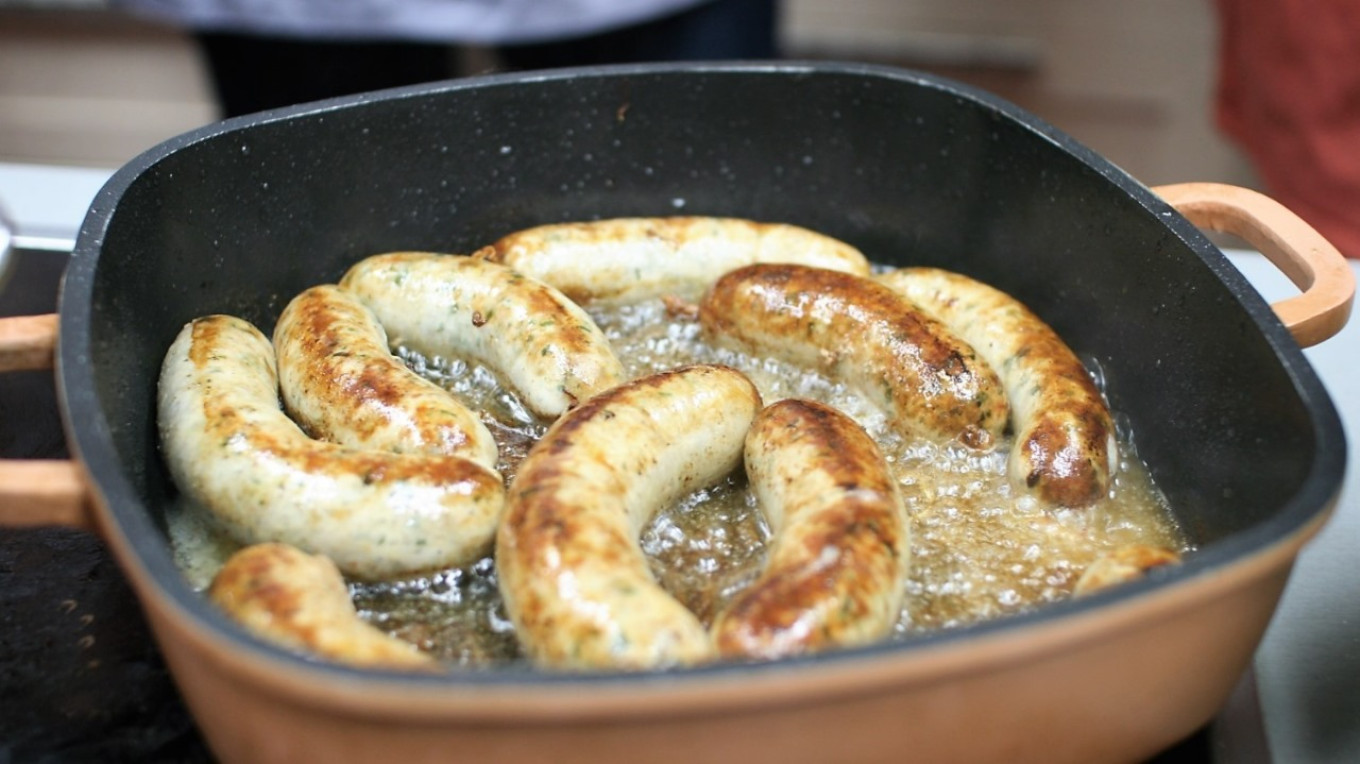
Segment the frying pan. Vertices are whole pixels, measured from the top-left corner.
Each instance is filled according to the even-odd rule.
[[[1196,184],[1151,190],[1056,129],[987,93],[910,71],[855,64],[760,63],[639,65],[482,77],[321,102],[218,123],[165,142],[121,168],[98,194],[80,230],[56,316],[5,324],[8,367],[41,366],[55,355],[61,406],[75,462],[5,464],[5,520],[86,525],[103,536],[135,589],[179,687],[214,751],[224,760],[750,760],[1106,761],[1145,758],[1203,725],[1224,702],[1270,619],[1299,548],[1322,526],[1338,495],[1346,447],[1336,411],[1299,349],[1337,332],[1349,315],[1354,279],[1336,251],[1294,216],[1252,191]],[[413,676],[312,662],[257,641],[222,616],[187,585],[171,558],[164,512],[176,496],[157,452],[153,396],[160,359],[178,328],[194,316],[229,311],[268,328],[290,296],[375,252],[408,248],[468,252],[515,229],[546,222],[664,214],[728,215],[796,223],[847,240],[881,263],[941,265],[994,284],[1027,303],[1104,373],[1112,407],[1134,432],[1138,451],[1197,549],[1184,564],[1111,591],[960,629],[802,659],[633,674],[548,675],[526,667]],[[1271,309],[1195,225],[1238,232],[1273,259],[1305,292]]]

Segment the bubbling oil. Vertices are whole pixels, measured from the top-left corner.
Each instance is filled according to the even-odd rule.
[[[1121,456],[1108,496],[1088,509],[1053,509],[1012,488],[1005,470],[1010,441],[1003,437],[993,450],[978,451],[959,443],[900,436],[890,427],[885,413],[853,389],[814,371],[705,344],[698,323],[668,301],[651,301],[590,311],[632,378],[692,363],[724,363],[747,374],[767,402],[802,396],[835,406],[859,422],[878,444],[899,484],[911,526],[911,562],[904,606],[894,632],[899,635],[959,627],[1069,598],[1080,574],[1101,555],[1130,543],[1188,551],[1187,543],[1133,449],[1131,433],[1120,431]],[[659,583],[706,622],[759,573],[771,531],[743,475],[735,474],[659,512],[644,528],[638,541]],[[363,619],[449,663],[470,668],[487,668],[522,658],[498,592],[494,560],[488,557],[472,565],[384,583],[351,582],[351,595]],[[499,468],[508,482],[545,428],[488,369],[457,359],[429,358],[398,348],[407,365],[480,411],[500,446]],[[234,547],[194,507],[177,507],[170,514],[171,534],[179,564],[194,585],[203,589]]]
[[[1131,433],[1121,432],[1121,456],[1108,496],[1088,509],[1055,509],[1012,487],[1006,472],[1011,439],[1003,437],[992,450],[978,451],[958,442],[905,437],[891,428],[886,413],[853,389],[822,374],[773,359],[717,348],[704,342],[698,322],[675,315],[659,300],[594,313],[630,376],[641,376],[688,363],[723,363],[743,371],[760,390],[766,404],[788,397],[811,398],[836,407],[856,420],[876,440],[897,481],[911,522],[911,561],[906,600],[896,631],[900,634],[962,626],[1068,598],[1083,570],[1106,552],[1133,543],[1187,551],[1185,539],[1133,449]],[[758,573],[769,531],[753,497],[743,484],[721,486],[704,497],[658,514],[640,538],[662,584],[705,620]]]

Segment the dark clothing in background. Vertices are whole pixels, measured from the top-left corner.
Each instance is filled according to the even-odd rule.
[[[228,32],[204,32],[197,35],[207,63],[224,118],[337,96],[446,79],[456,75],[454,49],[441,43],[314,40]],[[497,47],[496,54],[509,69],[526,70],[569,66],[652,61],[766,59],[777,57],[777,0],[717,0],[656,20],[588,36],[543,43]]]
[[[451,76],[451,55],[447,46],[427,43],[312,40],[259,36],[245,33],[211,32],[197,34],[212,80],[221,116],[231,117],[309,101],[441,79]]]

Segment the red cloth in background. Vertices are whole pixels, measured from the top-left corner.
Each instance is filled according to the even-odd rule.
[[[1360,258],[1360,3],[1355,0],[1216,0],[1220,23],[1219,72],[1215,114],[1220,129],[1242,146],[1257,168],[1270,195],[1310,223],[1347,256]]]

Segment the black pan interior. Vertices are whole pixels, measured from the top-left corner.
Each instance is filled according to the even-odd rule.
[[[796,223],[849,241],[882,263],[938,265],[971,274],[1023,299],[1104,372],[1113,409],[1134,429],[1140,451],[1191,537],[1201,545],[1245,535],[1249,546],[1297,527],[1335,495],[1345,458],[1336,415],[1302,356],[1265,306],[1202,236],[1121,171],[1038,120],[984,93],[910,72],[857,65],[716,65],[607,68],[476,79],[384,93],[225,122],[171,141],[125,167],[99,196],[82,232],[63,294],[61,374],[71,437],[130,534],[145,523],[151,533],[135,540],[151,567],[167,567],[160,510],[173,492],[157,456],[153,395],[160,359],[177,330],[195,315],[235,312],[269,331],[282,304],[307,286],[336,279],[348,265],[370,254],[400,248],[468,253],[515,229],[539,223],[629,215],[726,215]]]

